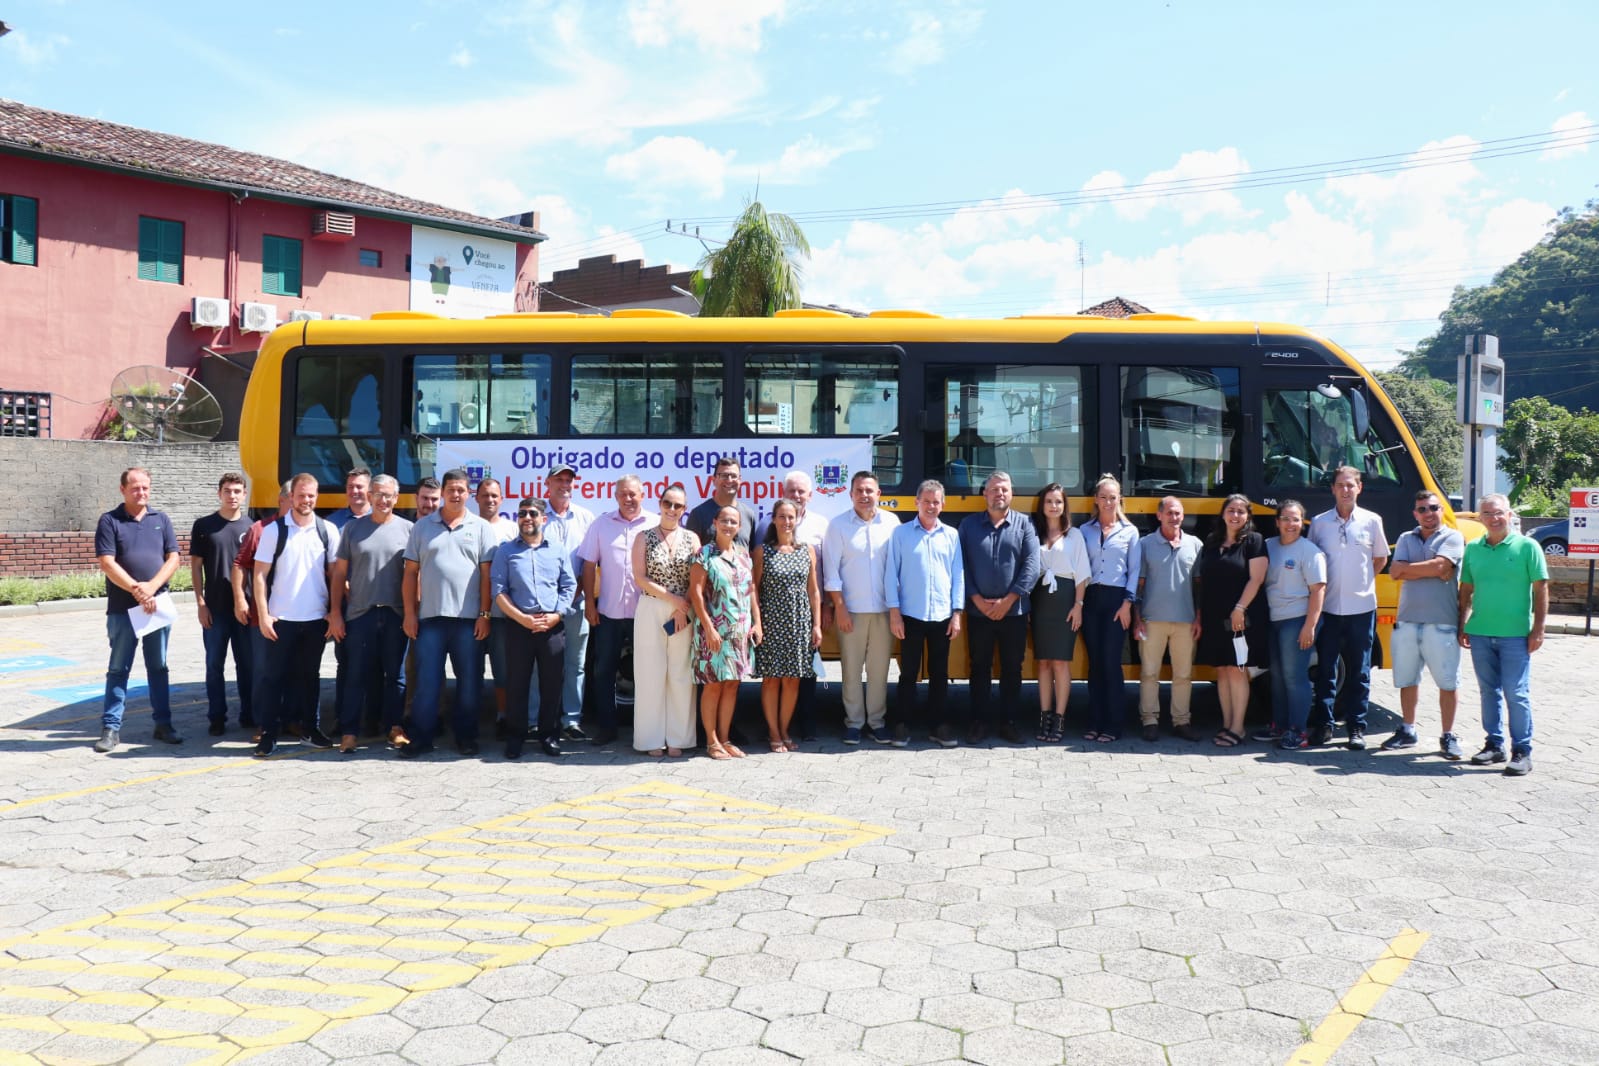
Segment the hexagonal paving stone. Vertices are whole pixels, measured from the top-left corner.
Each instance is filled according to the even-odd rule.
[[[963,993],[926,999],[922,1004],[921,1019],[933,1024],[968,1032],[1010,1024],[1014,1017],[1013,1005],[1003,1000],[972,993]]]
[[[415,1063],[425,1063],[429,1066],[466,1066],[491,1060],[508,1042],[506,1037],[482,1027],[467,1025],[457,1025],[420,1030],[401,1050],[401,1054]]]
[[[1062,1061],[1063,1045],[1061,1038],[1041,1031],[1012,1025],[989,1029],[966,1036],[962,1043],[963,1057],[970,1061],[991,1066],[1055,1066]]]
[[[626,1003],[593,1008],[584,1011],[571,1025],[571,1031],[595,1043],[608,1044],[650,1039],[662,1036],[671,1017],[662,1011],[636,1003]]]
[[[1195,1040],[1204,1040],[1210,1036],[1204,1016],[1182,1008],[1158,1003],[1147,1003],[1114,1010],[1111,1016],[1116,1031],[1135,1038],[1162,1045],[1173,1045]]]
[[[1014,1011],[1016,1024],[1065,1037],[1108,1031],[1111,1027],[1111,1014],[1107,1009],[1084,1003],[1073,1002],[1063,999],[1048,999],[1019,1004]]]
[[[675,1015],[724,1007],[730,1004],[738,990],[733,986],[701,976],[651,984],[642,996],[640,1002]]]
[[[767,1024],[766,1020],[744,1012],[725,1008],[682,1013],[672,1019],[665,1032],[668,1039],[702,1051],[736,1047],[751,1048],[758,1044]]]
[[[710,961],[707,956],[677,947],[670,947],[650,950],[636,951],[628,955],[619,968],[619,972],[651,982],[665,981],[698,976],[708,967]]]
[[[912,1064],[929,1063],[957,1058],[960,1054],[961,1040],[960,1035],[948,1029],[921,1022],[911,1021],[879,1026],[866,1031],[862,1050],[885,1062]]]
[[[569,1002],[584,1009],[637,1001],[646,986],[645,982],[637,978],[618,973],[602,973],[569,977],[562,981],[551,993],[553,997]]]
[[[833,992],[828,997],[825,1013],[842,1017],[868,1028],[893,1023],[912,1021],[918,1017],[920,1009],[920,999],[906,994],[875,987]]]
[[[737,993],[732,1002],[732,1008],[770,1020],[796,1015],[810,1015],[824,1010],[828,993],[816,987],[787,981],[777,981],[744,988]]]
[[[594,1059],[594,1066],[693,1066],[700,1052],[684,1045],[661,1039],[654,1039],[614,1044],[604,1048]]]
[[[581,1013],[579,1008],[566,1001],[547,996],[495,1004],[480,1021],[481,1025],[513,1038],[566,1031]]]
[[[714,958],[703,975],[741,988],[787,980],[797,966],[793,961],[763,954],[746,954]]]
[[[792,980],[798,983],[809,984],[828,991],[878,987],[883,972],[878,967],[845,958],[833,958],[799,963],[793,969]]]
[[[865,1030],[859,1025],[839,1017],[823,1014],[804,1014],[775,1019],[767,1027],[763,1039],[764,1045],[800,1058],[808,1058],[830,1052],[851,1050],[859,1047]]]

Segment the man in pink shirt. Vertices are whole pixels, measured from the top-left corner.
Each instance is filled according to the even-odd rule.
[[[595,724],[592,743],[598,747],[613,742],[617,736],[616,679],[625,641],[630,638],[640,592],[633,576],[631,560],[633,540],[646,529],[658,524],[659,516],[642,511],[643,489],[640,479],[628,474],[615,482],[616,510],[600,516],[591,524],[577,553],[583,562],[582,587],[586,590],[584,610],[592,632],[590,667]]]

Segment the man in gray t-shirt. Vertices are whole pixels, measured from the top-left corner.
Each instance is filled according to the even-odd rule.
[[[1441,727],[1440,754],[1454,762],[1464,754],[1453,732],[1459,664],[1458,623],[1458,570],[1464,554],[1464,539],[1458,531],[1442,524],[1442,504],[1434,493],[1423,490],[1415,496],[1416,527],[1400,536],[1395,548],[1390,576],[1401,582],[1399,605],[1391,638],[1394,684],[1399,688],[1403,725],[1380,746],[1385,750],[1414,747],[1418,742],[1415,724],[1421,670],[1424,664],[1439,689]]]
[[[403,595],[404,556],[413,523],[393,513],[399,485],[392,476],[380,475],[370,480],[371,513],[349,520],[340,539],[331,584],[333,631],[344,647],[347,677],[338,708],[341,753],[354,753],[364,707],[375,704],[377,719],[367,732],[385,732],[397,741],[404,704],[403,669],[407,640],[403,627],[404,600]]]
[[[1140,578],[1133,610],[1134,639],[1140,643],[1140,713],[1144,740],[1158,740],[1159,676],[1162,662],[1169,651],[1172,666],[1171,713],[1174,734],[1186,740],[1195,740],[1190,715],[1191,675],[1199,629],[1194,601],[1193,573],[1203,545],[1199,539],[1183,531],[1184,509],[1181,499],[1169,495],[1160,501],[1158,513],[1160,528],[1139,540]]]
[[[490,591],[489,568],[500,537],[486,521],[466,509],[469,487],[466,471],[454,469],[443,474],[441,508],[413,525],[406,549],[403,590],[405,634],[416,642],[418,670],[410,736],[398,751],[403,758],[414,758],[431,752],[435,740],[445,661],[448,657],[458,684],[453,719],[457,751],[466,756],[478,755],[477,724],[481,680],[476,643],[487,639],[490,631]]]

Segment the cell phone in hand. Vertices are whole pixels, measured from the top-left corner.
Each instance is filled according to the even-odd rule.
[[[677,631],[677,625],[675,617],[669,619],[663,624],[662,629],[668,637],[673,636]]]

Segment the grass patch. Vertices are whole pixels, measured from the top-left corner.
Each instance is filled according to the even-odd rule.
[[[105,578],[99,571],[56,575],[40,578],[0,577],[0,605],[30,605],[44,602],[83,598],[103,598],[105,593]],[[180,567],[170,582],[170,591],[190,591],[192,584],[188,567]]]

